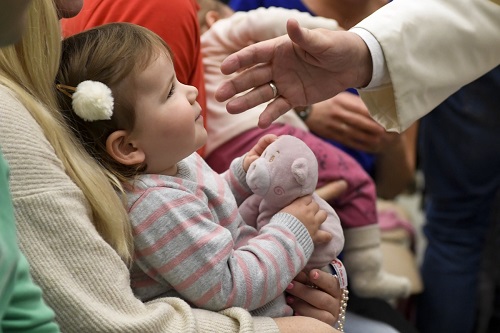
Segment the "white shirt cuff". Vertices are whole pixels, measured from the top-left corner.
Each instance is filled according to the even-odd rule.
[[[361,88],[361,90],[367,90],[373,88],[377,88],[382,86],[390,82],[390,76],[385,61],[384,54],[379,42],[377,40],[370,32],[362,28],[357,27],[353,27],[348,31],[355,33],[363,39],[369,50],[371,55],[373,67],[372,76],[371,80],[366,87]]]

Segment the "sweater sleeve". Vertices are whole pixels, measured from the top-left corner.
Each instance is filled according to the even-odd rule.
[[[172,287],[183,297],[199,307],[211,310],[219,310],[234,306],[238,306],[252,310],[267,303],[283,292],[288,284],[305,265],[313,249],[312,241],[303,225],[292,215],[281,213],[276,215],[269,225],[258,233],[254,230],[253,238],[247,233],[248,241],[240,246],[236,246],[237,238],[248,232],[249,227],[244,224],[235,206],[230,212],[220,213],[227,218],[214,216],[214,211],[199,195],[173,188],[155,188],[145,192],[135,203],[130,210],[130,217],[134,226],[134,242],[136,250],[136,264],[150,277],[167,288]]]
[[[30,263],[34,280],[42,289],[47,302],[56,313],[56,319],[63,332],[145,332],[157,333],[164,332],[255,332],[278,333],[275,322],[268,318],[251,319],[241,308],[221,314],[191,309],[187,303],[177,298],[162,298],[146,303],[139,301],[132,293],[128,269],[113,249],[99,236],[92,223],[90,209],[81,191],[66,175],[62,165],[34,119],[5,89],[0,89],[0,143],[11,170],[11,186],[20,246]]]
[[[335,20],[322,17],[316,17],[306,12],[302,12],[294,9],[288,9],[276,7],[271,7],[267,8],[260,8],[246,12],[237,12],[229,18],[226,23],[232,28],[228,29],[227,28],[229,39],[236,43],[239,48],[242,48],[250,43],[254,43],[270,39],[281,36],[287,33],[286,28],[286,22],[291,18],[296,19],[303,27],[311,29],[318,28],[323,28],[331,30],[338,30],[338,24]]]
[[[1,227],[0,240],[0,332],[9,332],[46,333],[60,332],[54,320],[54,312],[44,303],[40,288],[33,283],[29,271],[29,266],[26,259],[19,249],[16,235],[14,215],[8,184],[8,169],[2,154],[0,150],[0,223]]]
[[[243,201],[253,194],[246,181],[246,173],[243,168],[243,162],[244,156],[235,159],[232,162],[229,169],[221,175],[225,180],[229,186],[236,200],[237,205],[240,206]]]
[[[58,325],[54,322],[54,313],[43,301],[41,289],[33,283],[30,275],[28,262],[22,253],[18,253],[18,258],[16,268],[13,274],[14,283],[12,293],[9,304],[0,323],[0,327],[3,332],[47,333],[60,332]],[[1,297],[7,297],[3,292]]]

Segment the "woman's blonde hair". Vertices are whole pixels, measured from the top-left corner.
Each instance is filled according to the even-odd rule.
[[[68,175],[80,188],[89,202],[93,212],[92,220],[96,228],[101,235],[117,252],[127,262],[131,261],[133,250],[133,246],[131,229],[127,214],[120,198],[115,191],[112,184],[119,184],[117,180],[98,165],[85,151],[67,127],[57,106],[54,83],[54,79],[58,70],[61,52],[61,36],[55,4],[52,0],[34,0],[30,5],[27,19],[25,32],[20,42],[15,45],[0,49],[0,83],[12,90],[38,123],[63,164]]]
[[[111,89],[114,100],[113,114],[110,120],[85,121],[73,111],[71,94],[64,90],[60,91],[57,95],[59,107],[70,127],[83,144],[88,153],[118,179],[122,182],[130,181],[139,173],[145,171],[146,165],[123,165],[116,161],[106,152],[106,141],[109,135],[118,130],[132,131],[135,125],[134,94],[134,81],[129,79],[146,68],[155,59],[161,54],[166,54],[171,60],[172,56],[170,49],[163,40],[153,32],[143,27],[129,23],[108,23],[66,38],[63,42],[61,65],[56,79],[57,83],[65,86],[74,87],[86,80],[97,81],[105,84]]]

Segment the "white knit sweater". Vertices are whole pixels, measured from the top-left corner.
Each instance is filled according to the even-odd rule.
[[[56,156],[53,149],[44,136],[42,130],[28,112],[5,87],[0,86],[0,144],[11,171],[11,187],[21,249],[29,260],[35,281],[42,287],[46,301],[56,311],[56,319],[63,332],[136,332],[140,333],[179,332],[279,332],[271,318],[252,318],[248,312],[239,308],[230,308],[220,314],[203,310],[193,310],[183,301],[177,298],[163,298],[144,304],[133,296],[129,283],[129,271],[116,253],[99,235],[92,224],[90,208],[82,193],[65,173],[61,162]]]

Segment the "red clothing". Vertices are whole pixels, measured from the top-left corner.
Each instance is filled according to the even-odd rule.
[[[199,92],[198,101],[202,108],[205,122],[206,98],[200,42],[200,31],[197,16],[198,5],[195,0],[85,0],[83,10],[74,18],[61,20],[62,24],[63,35],[66,37],[96,26],[113,22],[129,22],[143,26],[153,31],[163,38],[170,47],[174,55],[174,64],[178,80],[182,83],[196,86]]]

